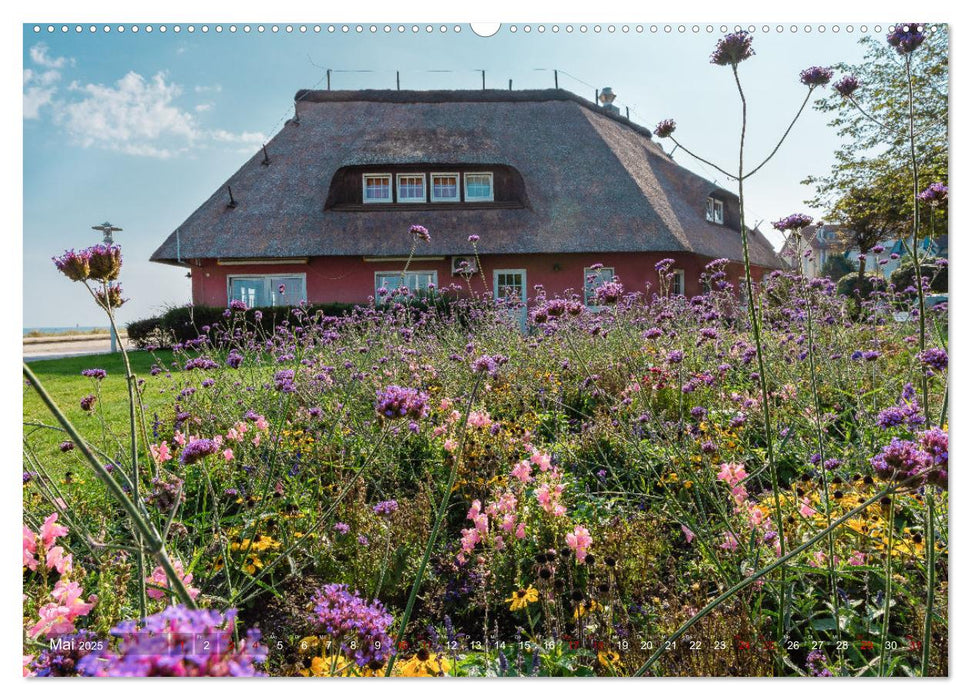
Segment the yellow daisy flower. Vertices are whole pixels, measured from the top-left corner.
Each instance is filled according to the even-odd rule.
[[[527,588],[514,591],[506,601],[511,603],[510,610],[513,611],[526,607],[531,603],[538,601],[539,593],[537,589],[531,586]]]

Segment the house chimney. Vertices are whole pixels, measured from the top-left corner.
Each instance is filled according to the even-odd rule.
[[[611,87],[604,87],[600,92],[598,98],[604,110],[619,115],[619,108],[613,105],[616,96]]]

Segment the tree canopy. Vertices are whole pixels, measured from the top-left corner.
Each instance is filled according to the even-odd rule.
[[[854,74],[861,85],[851,96],[867,115],[833,89],[814,102],[815,109],[832,115],[829,125],[836,129],[844,142],[835,153],[835,161],[828,175],[811,175],[802,182],[815,186],[815,195],[805,203],[828,212],[829,216],[846,224],[849,212],[868,220],[881,219],[880,228],[893,232],[893,222],[904,223],[912,216],[913,187],[910,159],[908,87],[904,58],[883,39],[867,36],[860,41],[867,48],[863,61],[855,65],[842,63],[832,66],[838,74]],[[935,182],[948,182],[948,33],[946,25],[926,25],[927,39],[911,56],[914,96],[914,130],[920,190]],[[946,232],[946,210],[934,216],[936,233]]]

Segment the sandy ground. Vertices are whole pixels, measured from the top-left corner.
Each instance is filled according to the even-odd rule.
[[[23,346],[23,359],[28,362],[37,360],[52,359],[77,356],[102,354],[110,352],[110,339],[106,336],[95,337],[73,336],[62,337],[50,340],[34,338],[24,339]]]

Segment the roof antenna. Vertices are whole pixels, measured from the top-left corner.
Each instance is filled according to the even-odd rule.
[[[511,90],[513,89],[512,84],[513,86],[513,80],[511,79],[509,79],[509,85],[508,89]]]
[[[264,156],[264,158],[261,164],[264,166],[268,166],[270,164],[270,160],[267,152],[266,145],[267,144],[263,144],[263,148],[262,148]]]
[[[330,91],[331,89],[331,69],[327,69],[326,71],[327,85],[327,90]]]
[[[235,200],[230,186],[227,185],[228,194],[230,200],[226,208],[236,209],[237,203]]]
[[[481,70],[482,84],[482,89],[485,90],[486,88],[486,72],[485,70]]]
[[[401,91],[400,90],[400,71],[396,71],[396,82],[397,90]]]
[[[298,109],[299,100],[294,99],[294,119],[291,121],[296,125],[300,125],[300,117]]]
[[[558,71],[559,70],[555,69],[553,70],[554,74],[554,83],[555,89],[559,89],[558,78]]]

